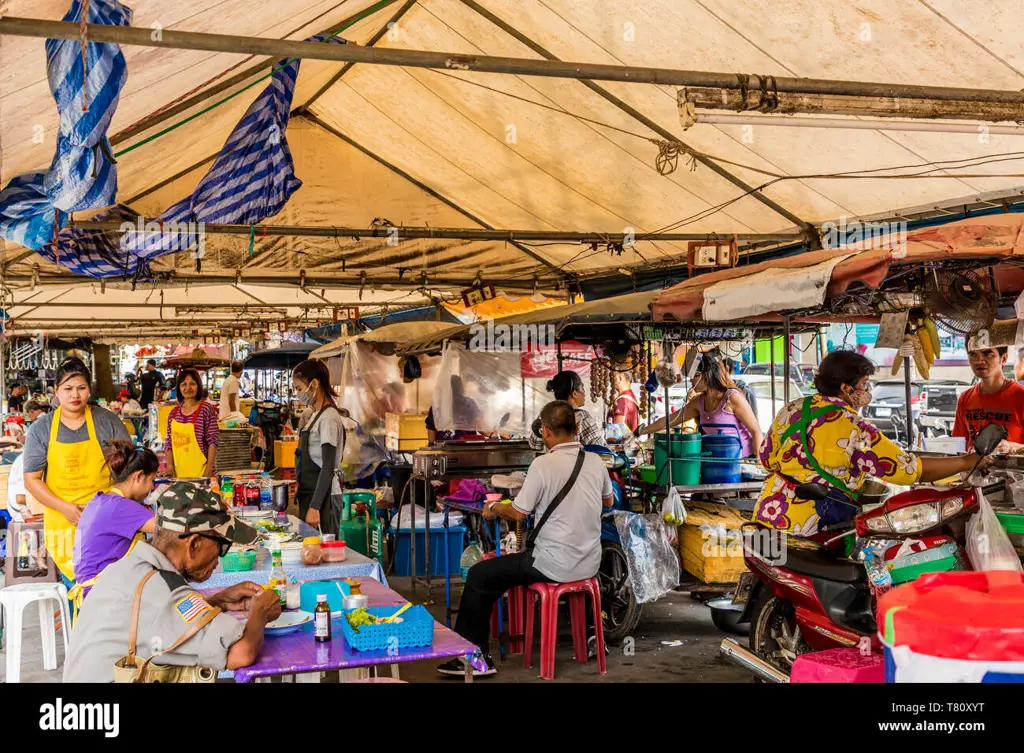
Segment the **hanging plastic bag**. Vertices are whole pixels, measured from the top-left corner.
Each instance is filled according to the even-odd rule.
[[[686,522],[687,512],[678,491],[675,487],[671,487],[669,492],[663,502],[661,510],[662,518],[668,525],[673,526],[683,525]]]
[[[669,526],[657,515],[646,515],[617,511],[613,516],[626,558],[631,585],[638,603],[648,603],[657,600],[679,585],[680,564],[677,553],[670,543]]]
[[[1008,535],[982,493],[978,490],[980,501],[980,510],[971,517],[966,526],[967,553],[973,567],[976,571],[1007,570],[1022,571],[1021,561]]]

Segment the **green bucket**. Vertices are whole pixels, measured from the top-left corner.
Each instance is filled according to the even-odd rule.
[[[698,433],[686,433],[676,432],[671,435],[671,441],[663,434],[656,435],[654,451],[656,475],[656,483],[665,486],[668,482],[667,462],[670,457],[672,461],[672,481],[674,485],[694,485],[699,484],[701,464],[700,460],[702,443],[702,436]],[[670,453],[666,453],[666,447],[670,447]]]

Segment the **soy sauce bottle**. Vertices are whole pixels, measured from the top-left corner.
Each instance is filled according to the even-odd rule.
[[[314,610],[314,629],[315,641],[318,643],[326,643],[331,641],[331,614],[326,594],[318,594],[316,606]]]

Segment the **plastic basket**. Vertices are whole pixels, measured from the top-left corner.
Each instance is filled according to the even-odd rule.
[[[394,648],[397,639],[397,648],[414,648],[432,645],[434,634],[434,620],[424,606],[418,605],[405,610],[400,617],[403,622],[372,625],[362,625],[357,632],[349,623],[346,615],[353,610],[346,610],[345,615],[340,622],[345,639],[355,651],[379,651]],[[387,617],[397,612],[400,606],[393,607],[375,607],[367,608],[368,612],[376,617]]]
[[[225,556],[221,558],[221,565],[224,572],[235,572],[248,571],[253,568],[257,558],[257,552],[252,550],[230,552]]]

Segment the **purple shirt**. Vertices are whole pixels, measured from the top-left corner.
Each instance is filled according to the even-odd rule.
[[[77,529],[74,546],[73,565],[77,583],[82,583],[96,576],[108,565],[122,558],[128,551],[134,536],[154,515],[151,509],[119,494],[112,492],[97,494],[84,508]]]

